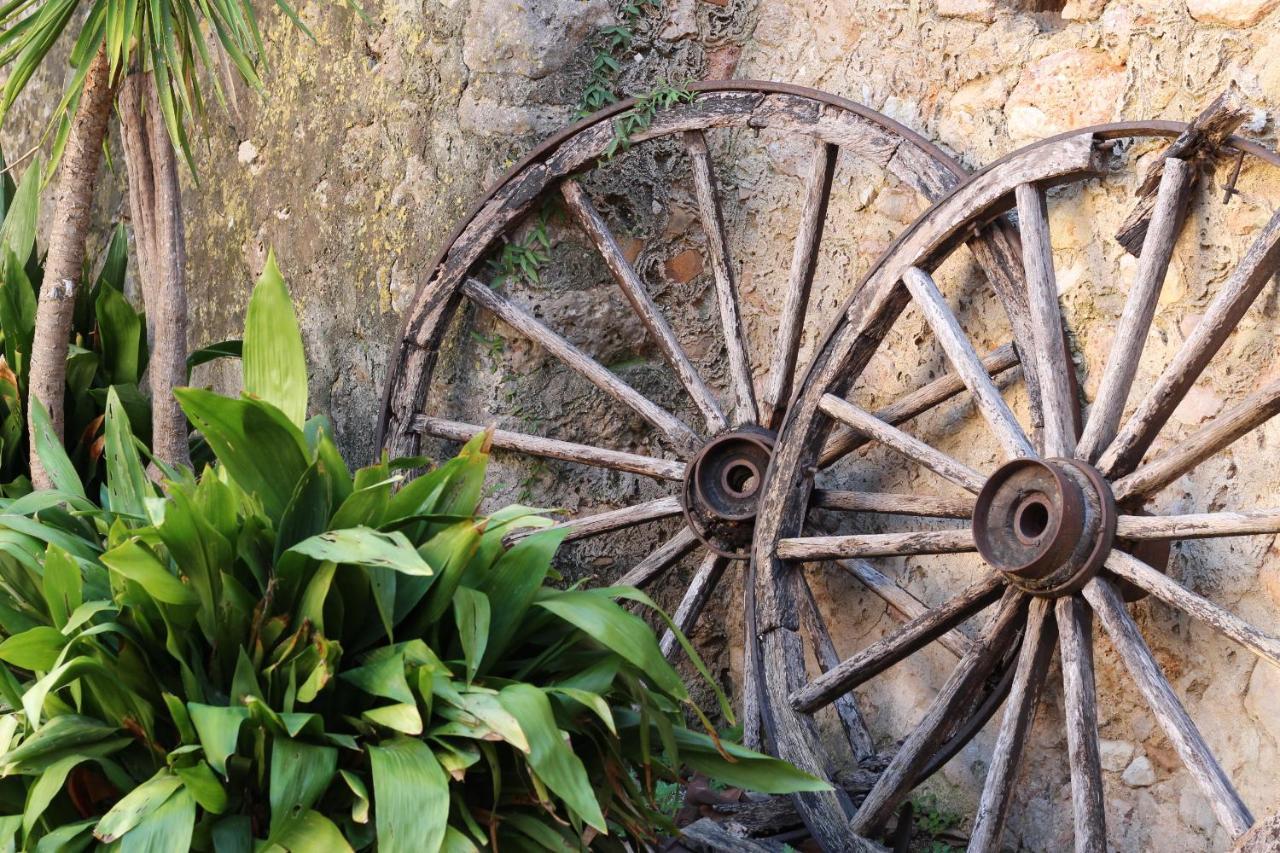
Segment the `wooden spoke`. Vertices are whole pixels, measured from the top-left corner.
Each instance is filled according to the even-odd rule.
[[[791,391],[796,371],[803,321],[808,307],[811,285],[816,270],[838,150],[835,146],[815,138],[813,154],[805,181],[804,204],[802,211],[775,341],[773,357],[762,402],[761,423],[770,428],[777,429]]]
[[[1148,496],[1164,487],[1280,412],[1280,379],[1270,383],[1179,442],[1165,454],[1113,483],[1113,490],[1117,503],[1136,496]]]
[[[617,585],[641,587],[648,585],[653,579],[694,549],[700,540],[689,528],[685,527],[630,570],[617,581]]]
[[[1099,457],[1098,468],[1107,476],[1113,478],[1125,474],[1134,469],[1172,413],[1243,316],[1280,263],[1280,210],[1267,224],[1210,304],[1203,316],[1107,450]]]
[[[839,665],[840,659],[807,579],[801,571],[795,574],[798,591],[800,615],[811,640],[815,657],[821,672],[826,673]],[[876,753],[875,745],[852,693],[847,692],[834,699],[835,708],[853,752],[855,760],[859,761]]]
[[[679,496],[668,496],[635,505],[572,519],[553,525],[555,529],[568,530],[565,541],[587,538],[608,533],[682,513],[683,509]],[[520,540],[548,528],[525,528],[506,535],[503,541],[508,547]]]
[[[815,490],[810,507],[858,512],[964,519],[972,518],[974,501],[966,498],[949,498],[908,494],[830,490]]]
[[[1076,853],[1106,853],[1105,811],[1098,731],[1093,649],[1092,613],[1080,595],[1061,596],[1054,605],[1063,673],[1064,705],[1071,778]]]
[[[929,607],[865,560],[846,559],[833,562],[852,575],[883,600],[904,620],[918,619],[929,612]],[[956,628],[937,636],[937,642],[957,657],[963,657],[973,647],[970,638]]]
[[[1092,463],[1115,438],[1151,324],[1191,195],[1196,176],[1194,168],[1184,160],[1166,157],[1152,216],[1145,236],[1135,278],[1130,288],[1110,353],[1077,450],[1077,457]]]
[[[685,463],[534,436],[495,428],[491,435],[491,445],[496,448],[547,458],[553,458],[590,466],[634,473],[665,480],[682,481],[685,473]],[[481,426],[421,415],[415,419],[414,426],[419,433],[454,441],[465,442],[486,429]]]
[[[633,309],[652,336],[669,364],[704,417],[710,434],[718,433],[727,427],[727,422],[718,402],[692,363],[667,320],[660,311],[606,224],[578,182],[570,179],[561,183],[561,193],[579,225],[590,238]]]
[[[981,490],[985,477],[968,466],[933,448],[922,441],[888,424],[861,408],[832,394],[824,394],[818,407],[829,416],[871,437],[946,479],[975,494]]]
[[[700,616],[721,578],[729,562],[728,558],[708,551],[691,580],[672,618],[673,622],[683,634],[688,635]],[[660,648],[664,657],[670,658],[677,647],[677,639],[673,631],[668,628],[660,642]]]
[[[1239,643],[1260,658],[1280,668],[1280,638],[1268,635],[1244,620],[1193,592],[1132,555],[1116,550],[1107,557],[1106,568],[1116,575],[1130,582],[1164,602],[1208,624],[1216,630]]]
[[[778,542],[776,554],[781,560],[814,561],[845,558],[957,553],[974,552],[976,548],[970,527],[956,530],[918,531],[901,533],[821,536],[785,538]]]
[[[747,561],[742,587],[744,614],[744,653],[742,687],[739,696],[741,703],[741,722],[743,729],[742,744],[757,752],[764,749],[764,725],[761,698],[763,693],[760,637],[754,628],[757,624],[756,613],[755,584],[756,579],[754,561]]]
[[[1047,599],[1037,598],[1029,606],[1025,636],[1019,655],[1012,686],[1005,704],[1005,710],[987,772],[982,794],[970,836],[968,850],[977,853],[1000,850],[1000,841],[1012,798],[1013,790],[1024,745],[1035,715],[1040,693],[1046,679],[1055,641],[1055,632],[1051,604]]]
[[[1129,540],[1210,538],[1280,533],[1280,510],[1269,509],[1249,512],[1222,512],[1161,516],[1118,516],[1116,537]]]
[[[1218,820],[1233,838],[1238,838],[1252,826],[1253,818],[1169,684],[1115,588],[1104,578],[1096,577],[1084,587],[1084,595],[1098,615],[1119,656],[1187,768],[1208,799]]]
[[[492,313],[516,331],[532,339],[608,395],[628,406],[658,429],[677,446],[689,452],[696,450],[701,443],[697,435],[686,425],[669,413],[649,400],[594,359],[527,312],[476,279],[468,278],[463,285],[463,292],[468,298]]]
[[[894,426],[899,425],[956,396],[966,389],[958,373],[948,373],[874,413],[876,418]],[[820,456],[819,466],[825,468],[867,443],[870,439],[864,434],[854,429],[842,426],[832,434]],[[995,376],[1020,364],[1017,352],[1012,344],[1005,344],[984,356],[981,361],[983,367],[989,375]]]
[[[738,294],[730,262],[710,154],[704,134],[697,129],[684,133],[684,142],[690,156],[696,196],[714,279],[728,359],[729,375],[734,394],[733,426],[756,422],[758,418],[750,364],[738,310]]]
[[[1018,186],[1015,192],[1023,254],[1023,263],[1028,295],[1029,323],[1037,365],[1036,375],[1039,382],[1044,418],[1044,453],[1052,457],[1068,457],[1075,451],[1075,405],[1071,382],[1074,366],[1066,347],[1061,316],[1044,191],[1036,184],[1027,183]]]
[[[1001,661],[1025,620],[1026,600],[1024,595],[1009,586],[999,605],[970,652],[959,663],[931,705],[924,718],[904,741],[861,805],[850,824],[850,831],[865,837],[885,824],[919,779],[919,773],[928,763],[964,710],[971,706],[977,693]]]
[[[829,704],[837,698],[909,656],[995,602],[1003,593],[1004,583],[1000,576],[993,574],[969,587],[954,598],[908,622],[855,655],[839,663],[803,687],[793,692],[790,697],[792,707],[801,712],[811,713]]]
[[[992,429],[1008,458],[1036,457],[1036,453],[990,376],[983,367],[976,352],[931,276],[922,269],[911,267],[903,274],[903,280],[958,375],[974,397],[977,407]]]

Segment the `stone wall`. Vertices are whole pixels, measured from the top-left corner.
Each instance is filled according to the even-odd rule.
[[[312,409],[331,414],[348,458],[361,463],[371,456],[377,400],[400,315],[443,240],[480,192],[541,138],[573,119],[607,28],[624,12],[609,0],[388,0],[368,7],[370,25],[339,6],[305,4],[312,42],[272,10],[264,19],[270,69],[266,99],[238,87],[230,113],[212,112],[199,154],[200,182],[186,192],[195,345],[237,335],[251,283],[272,246],[299,303],[312,375]],[[640,93],[664,79],[742,77],[801,83],[858,100],[887,113],[977,167],[1029,141],[1080,125],[1126,118],[1186,119],[1234,78],[1259,108],[1249,132],[1274,146],[1280,86],[1280,0],[1069,0],[1061,13],[1029,13],[1013,0],[666,0],[662,8],[641,11],[615,85]],[[1280,800],[1280,675],[1210,632],[1154,603],[1134,610],[1171,679],[1256,814],[1270,814]],[[1113,843],[1122,850],[1223,849],[1228,841],[1104,641],[1099,653],[1103,751]],[[593,178],[592,190],[614,203],[639,269],[687,330],[692,357],[707,368],[719,363],[715,310],[687,178],[674,148],[658,147]],[[751,349],[765,353],[774,326],[806,149],[797,140],[742,132],[712,139],[732,195],[725,214],[738,259]],[[518,416],[562,438],[605,433],[626,447],[632,429],[581,387],[544,373],[545,358],[521,345],[485,349],[497,327],[472,317],[464,347],[446,357],[439,395],[478,418],[516,397],[530,401]],[[556,249],[540,281],[513,287],[554,325],[644,390],[671,395],[644,336],[580,236],[554,216],[546,226]],[[1134,264],[1108,242],[1133,186],[1121,179],[1057,201],[1054,230],[1063,299],[1082,358],[1099,365]],[[1246,239],[1280,202],[1276,172],[1249,168],[1232,205],[1219,205],[1222,168],[1181,243],[1142,370],[1148,379],[1190,328]],[[807,336],[807,355],[854,283],[924,204],[881,172],[842,158]],[[1179,571],[1202,592],[1272,631],[1280,629],[1280,556],[1266,537],[1180,548]],[[1069,845],[1070,821],[1060,698],[1054,694],[1040,715],[1006,842],[1017,849],[1048,850]],[[1279,429],[1270,426],[1169,492],[1161,508],[1188,511],[1270,505],[1280,492]],[[584,510],[658,495],[648,481],[500,463],[493,497]],[[1270,370],[1277,305],[1270,290],[1227,346],[1240,370],[1216,369],[1178,415],[1176,429],[1191,428]],[[945,652],[933,651],[880,677],[859,696],[884,743],[905,734],[952,665]],[[867,374],[866,401],[885,400],[946,368],[917,318],[908,317]],[[879,600],[834,576],[818,583],[842,653],[849,654],[897,624]],[[994,735],[988,730],[929,785],[942,808],[966,812],[976,800]],[[980,349],[1003,343],[1008,333],[970,270],[956,269],[941,278]],[[919,425],[979,468],[997,460],[973,412],[960,404]],[[739,670],[740,593],[734,589],[699,635],[720,677],[732,685]],[[887,568],[929,603],[941,600],[967,577],[963,560],[889,561]],[[618,543],[577,546],[569,553],[576,572],[608,572],[659,541],[660,528]],[[938,488],[888,455],[873,454],[847,480],[895,490]],[[3,140],[7,151],[25,150],[45,106],[28,97],[21,127]],[[196,378],[231,390],[231,371],[211,365]],[[119,195],[107,182],[102,210],[119,214]]]

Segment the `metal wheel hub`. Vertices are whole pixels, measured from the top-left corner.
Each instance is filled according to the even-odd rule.
[[[720,434],[707,442],[687,465],[683,489],[684,512],[691,529],[703,543],[717,554],[734,559],[748,559],[758,502],[774,448],[775,433],[758,426],[748,426]]]
[[[1008,576],[1010,582],[1035,595],[1060,596],[1080,590],[1100,569],[1114,544],[1117,512],[1111,489],[1098,471],[1087,463],[1068,459],[1018,459],[1004,465],[991,476],[977,497],[973,519],[973,536],[979,552],[990,565]]]

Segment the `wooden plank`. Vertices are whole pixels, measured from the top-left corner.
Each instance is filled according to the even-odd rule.
[[[795,577],[799,592],[801,620],[808,634],[819,669],[824,674],[839,665],[840,658],[807,579],[803,572],[796,572]],[[876,754],[875,745],[858,706],[856,698],[851,692],[847,692],[835,699],[834,705],[856,761],[860,762],[866,758]]]
[[[652,553],[646,557],[618,580],[616,585],[625,586],[645,587],[660,574],[695,548],[701,542],[689,527],[684,527]]]
[[[476,279],[470,278],[463,283],[463,292],[471,300],[492,313],[517,332],[533,340],[603,392],[632,409],[661,432],[677,447],[689,452],[696,452],[702,442],[692,430],[673,415],[649,400],[594,359],[527,312]]]
[[[1195,177],[1194,169],[1184,160],[1172,158],[1166,160],[1149,228],[1146,235],[1134,280],[1130,288],[1095,398],[1092,403],[1077,452],[1079,458],[1092,463],[1115,438],[1139,363],[1188,206]]]
[[[690,156],[696,197],[714,279],[728,362],[728,371],[734,394],[733,423],[734,427],[758,422],[758,411],[755,398],[750,360],[746,348],[746,341],[739,314],[739,298],[732,268],[730,264],[723,222],[710,154],[704,134],[699,129],[684,133],[684,143]]]
[[[1280,533],[1280,510],[1268,509],[1245,512],[1220,512],[1159,516],[1138,516],[1122,515],[1118,517],[1116,534],[1117,538],[1133,540],[1150,540],[1208,538],[1253,535],[1266,535]]]
[[[565,542],[601,535],[680,514],[684,510],[679,496],[668,496],[638,504],[566,520],[546,528],[522,528],[504,536],[503,542],[508,548],[524,538],[549,529],[566,530]]]
[[[968,850],[977,853],[998,853],[1005,823],[1011,805],[1022,752],[1035,715],[1040,693],[1046,680],[1056,638],[1050,601],[1039,597],[1030,603],[1024,640],[1019,655],[1012,686],[1005,704],[1005,712],[989,762],[983,790],[970,834]]]
[[[1096,576],[1085,586],[1083,593],[1098,615],[1119,656],[1184,764],[1208,800],[1219,822],[1233,839],[1242,836],[1253,823],[1253,818],[1169,684],[1118,593],[1109,581]]]
[[[684,462],[662,459],[498,429],[492,429],[490,441],[492,447],[540,457],[558,459],[590,466],[634,473],[665,480],[682,481],[685,473]],[[485,431],[486,427],[422,415],[413,420],[414,428],[419,433],[454,441],[465,442]]]
[[[671,620],[686,637],[691,631],[714,592],[729,562],[729,559],[708,551],[691,580]],[[677,647],[677,638],[669,628],[661,638],[660,648],[664,657],[671,658]]]
[[[804,713],[812,713],[919,650],[992,604],[1003,595],[1005,585],[1002,577],[993,573],[967,588],[955,597],[911,620],[851,657],[844,660],[790,695],[791,708]]]
[[[1115,575],[1132,583],[1158,599],[1205,623],[1243,646],[1258,657],[1274,666],[1280,667],[1280,638],[1269,635],[1239,617],[1188,589],[1137,558],[1122,551],[1115,550],[1107,557],[1106,568]]]
[[[1216,416],[1207,424],[1180,441],[1166,453],[1111,484],[1116,500],[1119,504],[1136,496],[1149,496],[1175,480],[1280,412],[1280,380],[1275,380],[1226,411]]]
[[[602,217],[577,181],[567,180],[561,184],[561,193],[576,221],[591,240],[634,311],[648,330],[682,385],[705,418],[709,434],[715,434],[727,428],[727,422],[718,402],[689,358],[670,325],[655,303]]]
[[[974,500],[967,498],[952,498],[906,494],[819,489],[814,492],[811,504],[814,508],[839,510],[851,512],[870,513],[964,519],[972,519]]]
[[[959,375],[953,372],[946,374],[874,413],[877,418],[896,427],[958,395],[966,389]],[[819,460],[819,467],[825,468],[852,452],[866,445],[870,439],[862,433],[841,425],[831,436],[824,447]],[[1020,363],[1013,344],[1005,344],[984,356],[981,361],[984,368],[992,377],[1016,366]]]
[[[1044,418],[1043,448],[1046,456],[1065,458],[1074,454],[1076,441],[1075,424],[1075,399],[1070,382],[1075,367],[1066,347],[1054,265],[1045,192],[1032,182],[1017,186],[1016,195],[1032,339],[1029,346],[1035,352]]]
[[[1209,305],[1199,322],[1187,337],[1108,448],[1099,458],[1097,466],[1109,479],[1123,476],[1135,468],[1178,405],[1236,326],[1280,265],[1280,211],[1276,211]]]
[[[971,528],[957,530],[917,531],[899,533],[790,537],[779,540],[776,552],[779,559],[793,561],[815,561],[846,558],[857,558],[974,552],[976,548]]]
[[[804,185],[804,198],[775,339],[773,356],[761,406],[761,423],[772,429],[778,429],[794,384],[804,319],[807,312],[813,278],[816,270],[838,150],[834,145],[815,140],[811,159]]]
[[[962,659],[934,700],[924,718],[907,737],[858,810],[849,827],[856,834],[867,835],[886,824],[894,812],[919,780],[919,774],[942,743],[962,710],[970,706],[978,692],[1004,656],[1025,621],[1027,600],[1010,586],[970,653]]]
[[[978,472],[957,460],[877,418],[859,407],[833,394],[826,394],[820,400],[819,407],[825,414],[878,441],[944,478],[975,494],[981,490],[986,478]]]
[[[954,370],[973,396],[977,408],[989,425],[1008,458],[1033,458],[1037,454],[989,375],[982,365],[976,352],[931,276],[916,266],[905,270],[903,281],[946,354]]]
[[[1092,613],[1079,594],[1057,598],[1055,611],[1063,673],[1064,709],[1071,777],[1075,847],[1076,853],[1106,853],[1105,811],[1098,731],[1093,646]]]
[[[905,620],[919,619],[930,611],[928,606],[865,560],[846,559],[832,562],[853,576],[888,604],[890,608]],[[972,640],[957,628],[938,635],[937,642],[957,657],[962,657],[969,652],[973,644]]]

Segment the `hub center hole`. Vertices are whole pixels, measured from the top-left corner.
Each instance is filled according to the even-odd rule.
[[[1033,497],[1023,502],[1018,509],[1014,520],[1015,532],[1019,539],[1027,544],[1033,544],[1043,536],[1049,525],[1049,508],[1042,497]]]
[[[758,472],[754,466],[746,462],[733,462],[724,471],[724,487],[737,498],[748,497],[756,492],[758,485]]]

